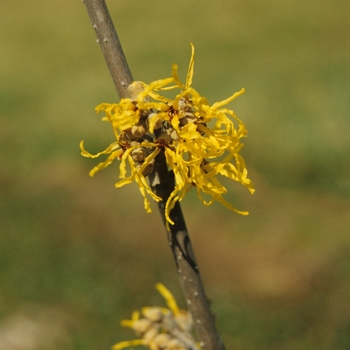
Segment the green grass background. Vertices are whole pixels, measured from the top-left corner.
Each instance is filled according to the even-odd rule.
[[[257,190],[253,197],[236,184],[230,184],[229,200],[241,209],[250,210],[250,217],[240,217],[217,205],[205,208],[192,192],[183,202],[183,207],[208,295],[227,349],[323,350],[350,349],[350,97],[350,2],[346,0],[324,1],[317,0],[195,1],[144,1],[108,0],[108,4],[135,79],[147,82],[170,76],[172,63],[179,63],[181,76],[185,76],[190,55],[190,41],[196,46],[194,87],[212,102],[223,99],[244,86],[248,92],[230,105],[250,130],[243,152]],[[116,93],[82,1],[33,0],[29,1],[2,1],[0,19],[0,300],[0,349],[109,349],[116,341],[134,338],[132,331],[119,327],[119,321],[144,305],[164,305],[154,288],[156,282],[161,281],[170,288],[184,308],[174,266],[156,207],[153,214],[146,214],[136,185],[116,190],[112,186],[117,180],[117,165],[90,179],[87,172],[97,163],[81,157],[78,145],[83,138],[90,152],[102,150],[114,139],[110,128],[93,111],[98,103],[117,101]]]

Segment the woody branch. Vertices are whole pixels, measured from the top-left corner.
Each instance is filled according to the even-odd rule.
[[[194,321],[194,325],[202,350],[224,350],[224,346],[220,338],[216,329],[213,316],[211,312],[208,300],[205,294],[194,252],[181,209],[180,205],[178,201],[170,213],[170,217],[175,224],[166,229],[169,243],[175,262],[182,290],[190,312]],[[127,88],[132,83],[133,79],[114,26],[105,2],[104,0],[83,0],[90,18],[103,54],[117,91],[120,98],[130,97]],[[169,171],[166,163],[164,153],[160,152],[155,161],[155,166],[154,170],[150,175],[150,181],[152,189],[158,196],[162,198],[158,205],[165,226],[166,228],[165,209],[165,204],[174,188],[174,179],[173,172]]]

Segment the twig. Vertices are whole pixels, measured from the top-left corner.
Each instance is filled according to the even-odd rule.
[[[215,327],[214,319],[211,313],[209,303],[205,294],[199,271],[190,239],[180,205],[178,201],[170,213],[170,218],[174,221],[174,225],[170,225],[170,230],[167,229],[168,239],[175,261],[180,280],[180,284],[188,306],[189,311],[192,315],[198,339],[203,350],[224,350],[224,346]],[[120,98],[128,97],[127,87],[133,80],[118,37],[104,0],[83,0],[88,12],[113,80]],[[168,170],[164,154],[162,152],[156,157],[155,169],[149,176],[152,189],[156,194],[162,198],[158,205],[164,224],[166,227],[165,210],[165,204],[174,188],[174,177],[173,172]]]
[[[97,40],[99,43],[114,83],[118,94],[120,98],[129,97],[128,94],[127,87],[131,84],[133,80],[131,72],[129,68],[120,42],[105,2],[104,0],[82,0],[86,6],[92,25],[96,32]]]
[[[169,244],[171,248],[178,272],[181,287],[194,322],[194,325],[202,350],[224,350],[224,346],[216,329],[213,316],[210,310],[210,306],[204,290],[194,252],[179,202],[176,202],[175,206],[170,213],[170,217],[173,221],[175,225],[169,225],[171,230],[167,230]],[[173,172],[169,171],[166,164],[164,153],[160,153],[155,164],[155,171],[149,175],[152,189],[162,200],[158,204],[164,224],[166,227],[165,210],[165,205],[168,198],[174,188],[174,179]]]

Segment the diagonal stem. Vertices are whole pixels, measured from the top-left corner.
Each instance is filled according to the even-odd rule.
[[[111,18],[108,9],[104,0],[82,0],[84,3],[89,14],[92,25],[94,29],[103,54],[118,94],[120,98],[129,97],[128,94],[127,88],[133,81],[132,75],[130,70],[120,42]]]
[[[179,202],[176,202],[175,206],[170,213],[170,217],[175,225],[169,225],[167,231],[169,244],[174,258],[182,290],[194,322],[194,325],[202,350],[225,350],[224,345],[221,340],[215,326],[214,318],[211,312],[209,303],[206,296],[191,242]],[[165,207],[167,200],[174,188],[174,176],[172,171],[169,171],[166,163],[164,153],[161,152],[155,162],[155,171],[149,175],[152,190],[163,199],[158,204],[165,228],[167,227],[165,216]]]
[[[169,243],[175,262],[180,280],[180,284],[190,312],[192,315],[198,339],[203,350],[224,350],[224,346],[215,327],[214,318],[211,312],[208,300],[205,294],[194,252],[179,203],[177,202],[175,206],[170,213],[170,218],[174,221],[174,225],[170,225],[169,229],[166,229]],[[83,0],[95,31],[108,67],[120,98],[129,97],[127,87],[132,83],[133,79],[111,18],[104,0]],[[155,165],[155,169],[149,176],[152,189],[156,194],[162,198],[158,205],[165,227],[166,226],[165,211],[165,205],[170,195],[174,188],[174,177],[173,172],[169,171],[165,159],[164,153],[160,152],[156,159]]]

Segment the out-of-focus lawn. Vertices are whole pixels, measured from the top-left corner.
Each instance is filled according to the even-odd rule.
[[[183,206],[205,284],[227,349],[321,349],[350,349],[350,339],[350,125],[350,4],[349,0],[323,1],[312,0],[296,1],[274,0],[201,2],[197,1],[173,2],[156,0],[151,2],[109,0],[108,4],[135,78],[148,82],[171,75],[171,64],[177,62],[184,77],[190,54],[190,41],[196,45],[195,87],[212,102],[225,98],[244,86],[248,92],[230,105],[247,126],[249,132],[244,152],[257,192],[253,197],[234,184],[229,198],[237,207],[250,210],[250,217],[240,217],[217,205],[206,208],[190,193]],[[12,350],[67,349],[108,349],[117,341],[135,337],[131,331],[119,328],[119,321],[130,316],[134,308],[164,303],[153,287],[157,281],[164,282],[184,305],[158,213],[146,214],[138,190],[133,186],[117,190],[112,187],[117,180],[117,164],[90,180],[87,172],[97,163],[80,157],[78,144],[83,139],[91,152],[103,149],[113,138],[110,126],[102,123],[93,110],[98,103],[116,101],[115,92],[83,3],[69,0],[54,1],[34,0],[29,3],[11,0],[2,4],[0,27],[0,163],[0,349]]]

